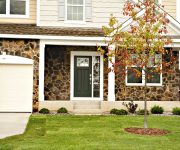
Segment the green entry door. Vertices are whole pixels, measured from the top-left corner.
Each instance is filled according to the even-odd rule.
[[[90,56],[75,56],[74,59],[74,97],[91,97],[92,95],[92,64],[92,57]]]

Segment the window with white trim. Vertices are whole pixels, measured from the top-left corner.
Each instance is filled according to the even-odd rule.
[[[84,0],[66,0],[66,20],[69,21],[83,21],[84,19],[84,12],[85,4]]]
[[[155,64],[160,64],[161,62],[162,59],[160,54],[156,54],[155,56],[150,58],[148,67],[146,71],[149,74],[145,74],[144,70],[141,68],[135,65],[130,66],[132,67],[127,67],[126,81],[126,85],[133,86],[141,86],[145,85],[145,75],[147,79],[146,81],[148,86],[161,86],[162,84],[162,73],[157,71],[156,70],[159,65],[152,65]],[[134,55],[132,55],[133,58],[137,57]],[[162,68],[161,65],[160,65],[161,69]]]
[[[27,16],[29,10],[28,9],[29,0],[0,0],[0,17],[3,16],[7,17],[10,16],[10,17],[17,16],[17,17],[20,16]]]

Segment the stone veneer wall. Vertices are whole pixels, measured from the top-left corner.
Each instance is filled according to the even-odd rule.
[[[178,60],[175,67],[175,68],[172,73],[168,73],[164,71],[163,71],[162,75],[162,79],[163,85],[161,86],[148,87],[147,90],[147,100],[150,101],[179,101],[179,87],[180,79],[179,81],[180,76],[179,71],[178,65],[179,67]],[[125,86],[125,79],[121,80],[123,79],[117,74],[116,75],[116,100],[119,101],[130,100],[139,101],[143,100],[144,92],[144,87],[142,86]]]
[[[34,105],[38,100],[38,94],[39,76],[39,40],[33,40],[15,39],[0,39],[0,55],[2,51],[3,52],[7,52],[5,53],[9,55],[19,56],[32,59],[34,60],[33,68],[34,66],[33,87],[33,99]]]
[[[45,100],[70,100],[70,52],[73,51],[97,51],[97,47],[83,46],[46,46],[45,57],[45,85],[44,89],[45,93]]]

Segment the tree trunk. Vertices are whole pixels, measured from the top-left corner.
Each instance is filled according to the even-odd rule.
[[[146,74],[146,70],[144,71],[145,73],[145,80],[144,93],[144,128],[147,129],[148,128],[147,115],[147,101],[146,97],[147,87],[147,83]]]

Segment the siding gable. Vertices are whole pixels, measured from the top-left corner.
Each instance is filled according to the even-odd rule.
[[[107,25],[109,21],[110,14],[112,14],[116,17],[123,23],[128,17],[123,16],[123,7],[126,0],[85,0],[85,14],[84,18],[86,23],[71,23],[65,22],[66,17],[65,8],[65,4],[66,0],[40,0],[40,26],[61,26],[90,27],[97,27],[101,28],[103,24],[104,25]]]

